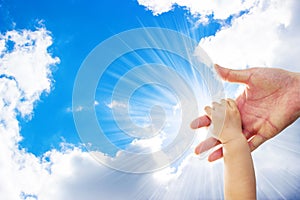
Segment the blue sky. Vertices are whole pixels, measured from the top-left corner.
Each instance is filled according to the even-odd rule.
[[[76,132],[72,116],[67,110],[72,105],[72,90],[77,71],[84,59],[92,49],[96,47],[99,43],[112,36],[123,31],[144,26],[149,27],[158,26],[184,32],[198,40],[202,37],[214,34],[220,26],[217,22],[213,22],[198,30],[190,31],[194,25],[187,21],[188,12],[183,9],[175,8],[174,12],[166,13],[159,16],[153,16],[151,12],[146,10],[135,1],[94,1],[87,3],[84,1],[51,1],[46,2],[36,1],[3,1],[1,10],[3,10],[1,20],[1,31],[6,31],[12,29],[33,29],[39,25],[39,20],[52,34],[54,44],[50,47],[50,51],[61,60],[60,64],[54,67],[53,79],[55,80],[52,91],[49,95],[44,95],[36,106],[32,120],[28,120],[22,121],[22,136],[24,137],[21,146],[38,155],[39,155],[52,148],[57,147],[62,140],[62,138],[67,142],[78,144],[80,141]]]
[[[72,94],[76,76],[84,60],[95,47],[107,39],[124,31],[145,27],[156,27],[172,29],[184,33],[197,41],[215,63],[235,69],[243,69],[249,67],[278,67],[300,73],[299,61],[300,41],[299,1],[295,0],[282,1],[278,0],[235,0],[228,4],[207,0],[200,1],[178,0],[114,0],[98,1],[68,0],[63,1],[13,0],[0,0],[0,152],[0,178],[1,199],[79,199],[98,200],[99,196],[108,199],[198,199],[199,197],[222,198],[222,161],[209,163],[194,156],[191,148],[174,164],[156,172],[141,175],[119,172],[97,162],[80,146],[81,140],[75,127],[72,112]],[[111,110],[115,107],[124,108],[120,102],[110,101],[103,97],[110,97],[112,86],[123,72],[133,66],[148,63],[162,63],[170,66],[190,78],[189,83],[200,93],[198,102],[209,103],[208,93],[198,76],[193,73],[186,61],[162,51],[137,51],[121,58],[113,64],[101,81],[105,82],[105,88],[97,88],[95,107],[99,118],[103,119],[104,129],[111,134],[109,138],[119,147],[134,152],[139,151],[150,153],[168,145],[173,138],[181,106],[175,102],[179,97],[170,92],[163,92],[161,87],[148,85],[136,91],[132,97],[131,119],[142,127],[148,124],[151,117],[161,116],[161,112],[149,114],[152,104],[160,101],[168,114],[167,127],[160,135],[149,140],[134,140],[128,136],[120,135],[114,122],[106,122],[112,118]],[[300,162],[299,157],[299,134],[300,125],[298,120],[281,134],[263,145],[253,153],[258,185],[258,197],[295,199],[299,193]],[[226,96],[233,98],[242,92],[244,86],[224,83]],[[195,139],[203,139],[204,130],[200,130]],[[124,158],[124,154],[119,152],[116,158]],[[119,64],[126,66],[120,70],[116,68]],[[105,160],[109,163],[110,156],[104,155]],[[177,68],[176,63],[187,68]]]

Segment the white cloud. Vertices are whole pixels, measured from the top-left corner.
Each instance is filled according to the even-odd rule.
[[[283,67],[289,70],[297,71],[300,72],[299,60],[300,48],[300,38],[298,33],[300,32],[300,16],[299,12],[300,8],[300,2],[295,0],[290,2],[289,7],[289,11],[284,14],[289,15],[289,19],[288,23],[284,26],[278,26],[278,33],[279,41],[277,46],[274,50],[273,65]]]
[[[300,38],[297,33],[300,31],[299,26],[299,16],[300,2],[293,0],[284,1],[276,0],[262,0],[246,14],[233,20],[232,25],[224,27],[213,36],[208,37],[201,40],[199,45],[205,49],[215,63],[232,68],[245,68],[246,66],[255,67],[278,67],[293,71],[300,71],[297,55],[300,53]]]
[[[39,99],[39,97],[43,91],[49,92],[51,85],[51,71],[50,67],[55,63],[59,62],[58,57],[52,57],[47,51],[47,49],[52,43],[51,37],[45,28],[41,28],[36,31],[29,31],[25,30],[21,31],[10,31],[5,34],[0,36],[1,43],[8,44],[8,42],[13,43],[13,50],[7,49],[2,44],[0,65],[2,66],[0,69],[0,74],[4,74],[17,82],[17,86],[22,94],[19,99],[23,99],[17,102],[16,108],[21,114],[23,116],[30,114],[32,111],[33,102]]]
[[[107,107],[111,109],[116,108],[114,109],[119,109],[117,108],[122,109],[126,109],[127,108],[127,104],[124,102],[119,102],[115,100],[112,100],[110,103],[106,104]]]
[[[52,44],[52,39],[47,31],[43,27],[35,31],[8,31],[7,33],[0,35],[0,91],[0,146],[1,150],[0,163],[0,175],[3,179],[0,183],[1,193],[1,199],[6,199],[33,198],[41,184],[47,176],[47,172],[38,158],[31,154],[19,149],[18,143],[21,139],[19,124],[16,117],[20,115],[23,117],[30,116],[33,110],[34,103],[39,100],[40,95],[44,92],[49,92],[51,85],[51,66],[58,63],[59,59],[51,56],[46,50]],[[14,44],[8,49],[8,43]]]
[[[161,132],[163,133],[158,133],[160,134],[152,138],[148,139],[136,139],[130,144],[129,149],[129,150],[134,152],[145,153],[154,152],[160,150],[161,150],[162,145],[163,141],[163,138],[161,137],[165,137],[165,133]]]
[[[200,17],[200,21],[205,23],[209,22],[207,17],[213,14],[213,18],[220,21],[223,26],[215,35],[201,40],[200,44],[207,52],[213,61],[222,65],[234,68],[244,68],[247,66],[273,66],[280,67],[295,71],[300,71],[298,61],[298,57],[300,50],[300,39],[297,34],[300,30],[299,21],[299,1],[293,0],[282,1],[280,0],[258,0],[254,1],[248,0],[237,0],[233,1],[229,4],[223,1],[217,1],[203,0],[199,1],[187,0],[138,0],[139,4],[144,6],[156,15],[172,10],[175,5],[185,7],[193,16]],[[229,16],[234,16],[231,25],[224,25],[221,21],[226,20]],[[248,11],[241,16],[238,14],[242,11]]]
[[[74,108],[74,109],[71,107],[67,107],[65,111],[68,113],[76,112],[80,112],[84,110],[89,110],[93,108],[86,106],[82,106],[80,105]],[[99,105],[99,102],[95,100],[94,103],[94,105],[95,107]]]
[[[221,0],[214,1],[208,0],[194,1],[196,0],[138,0],[139,4],[144,6],[148,9],[152,11],[154,15],[158,15],[168,11],[172,10],[174,5],[178,5],[179,6],[184,7],[189,10],[192,15],[200,17],[203,22],[208,20],[204,18],[206,18],[213,14],[215,19],[219,20],[223,20],[227,19],[230,15],[238,15],[242,11],[247,10],[256,4],[256,1],[246,0],[234,0],[229,3]]]
[[[98,106],[99,104],[99,102],[95,100],[94,102],[94,106]]]
[[[172,0],[157,1],[145,0],[138,0],[138,2],[139,4],[144,6],[148,9],[152,11],[154,15],[158,15],[162,13],[167,12],[173,9],[173,4]]]
[[[85,108],[82,106],[77,106],[74,110],[70,107],[67,107],[66,112],[79,112],[83,110]]]

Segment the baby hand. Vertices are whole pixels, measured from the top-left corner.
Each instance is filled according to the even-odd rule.
[[[209,106],[205,107],[205,111],[210,119],[211,119],[211,125],[213,126],[212,131],[213,136],[220,140],[222,144],[224,144],[231,140],[238,138],[243,135],[242,134],[242,129],[240,113],[234,100],[230,99],[225,100],[223,99],[222,98],[221,103],[214,102],[212,103],[212,107]]]

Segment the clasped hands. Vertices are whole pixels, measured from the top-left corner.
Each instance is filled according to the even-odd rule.
[[[252,151],[268,140],[280,133],[284,129],[300,117],[300,77],[299,73],[295,73],[280,69],[274,68],[253,68],[242,70],[232,70],[215,65],[215,68],[220,77],[226,81],[246,84],[246,88],[244,91],[235,101],[241,116],[242,124],[242,131],[248,141],[249,146]],[[211,137],[200,143],[195,149],[195,154],[200,154],[216,146],[221,143],[218,139]],[[195,119],[191,124],[191,128],[195,129],[209,126],[211,122],[209,114]],[[211,161],[215,161],[223,156],[222,147],[220,147],[209,155],[208,160]]]

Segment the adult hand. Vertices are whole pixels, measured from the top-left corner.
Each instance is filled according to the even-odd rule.
[[[249,148],[250,146],[251,152],[264,142],[275,136],[292,123],[300,116],[300,74],[274,68],[252,68],[244,70],[232,70],[215,65],[215,68],[218,73],[225,81],[243,83],[247,85],[246,89],[244,91],[236,100],[237,105],[241,115],[243,132],[248,140]],[[199,144],[195,149],[195,153],[198,154],[202,153],[221,143],[216,138],[209,138]],[[209,126],[210,124],[210,120],[207,116],[203,116],[196,119],[190,124],[193,129]],[[223,156],[222,147],[210,154],[208,160],[211,161],[217,160]]]

